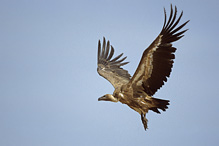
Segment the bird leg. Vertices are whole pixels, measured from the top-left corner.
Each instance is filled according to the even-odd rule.
[[[146,118],[146,114],[141,113],[141,119],[144,126],[145,132],[147,128],[148,130],[147,126],[147,122],[148,120]]]

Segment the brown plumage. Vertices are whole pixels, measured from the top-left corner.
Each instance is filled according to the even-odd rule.
[[[113,85],[115,89],[113,94],[107,94],[103,96],[97,100],[102,101],[100,100],[116,102],[120,101],[121,103],[126,104],[131,108],[136,111],[141,115],[141,119],[146,131],[147,125],[146,113],[151,110],[157,113],[160,113],[159,109],[164,111],[168,108],[167,105],[169,105],[169,100],[158,99],[153,97],[157,90],[161,88],[167,80],[170,75],[172,66],[173,66],[173,61],[175,57],[174,53],[177,49],[170,44],[176,41],[183,37],[183,33],[188,30],[179,31],[190,21],[187,21],[179,26],[178,24],[184,12],[181,12],[180,16],[176,20],[177,10],[175,5],[175,12],[174,12],[171,4],[171,10],[170,15],[168,21],[167,21],[165,8],[164,10],[165,18],[163,27],[160,33],[156,39],[152,43],[144,52],[140,62],[132,78],[127,70],[122,69],[121,67],[129,62],[123,62],[126,58],[119,59],[122,57],[123,53],[112,59],[114,53],[114,49],[108,40],[106,44],[105,38],[103,38],[102,50],[101,48],[101,44],[99,39],[98,48],[98,66],[97,70],[99,74],[106,79]]]

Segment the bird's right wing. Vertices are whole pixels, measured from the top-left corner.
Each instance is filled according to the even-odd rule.
[[[108,80],[114,87],[115,88],[116,88],[129,82],[131,76],[130,75],[127,70],[122,69],[121,66],[125,65],[129,62],[122,62],[127,58],[125,57],[121,59],[120,58],[122,57],[123,53],[112,59],[111,58],[113,57],[114,53],[114,49],[111,45],[110,47],[110,43],[108,40],[107,45],[104,37],[103,39],[102,50],[101,48],[101,44],[99,39],[98,46],[98,66],[97,71],[99,74],[101,76]]]

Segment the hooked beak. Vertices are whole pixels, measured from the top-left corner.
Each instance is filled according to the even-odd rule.
[[[98,101],[107,101],[107,100],[106,96],[101,96],[103,97],[98,98]]]

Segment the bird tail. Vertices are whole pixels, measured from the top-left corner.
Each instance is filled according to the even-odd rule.
[[[168,109],[167,105],[169,105],[169,100],[166,100],[154,98],[153,97],[151,98],[152,104],[153,106],[149,108],[151,110],[155,112],[160,114],[160,111],[157,109],[160,109],[164,111],[166,111],[166,109]]]

